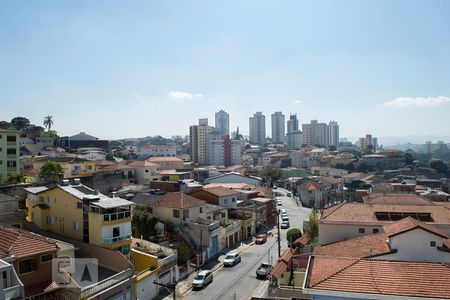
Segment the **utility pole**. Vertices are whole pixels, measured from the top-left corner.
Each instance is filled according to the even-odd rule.
[[[157,285],[165,287],[172,295],[173,296],[173,300],[176,300],[176,288],[177,282],[173,283],[164,284],[154,281],[153,283]]]
[[[281,248],[280,231],[279,216],[280,214],[278,208],[277,210],[277,229],[278,235],[277,239],[278,243],[278,257],[281,257]]]

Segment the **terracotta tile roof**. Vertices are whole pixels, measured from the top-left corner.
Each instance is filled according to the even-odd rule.
[[[127,164],[128,166],[133,167],[142,167],[157,166],[157,164],[152,163],[146,160],[134,160],[132,161],[128,161]]]
[[[340,183],[340,181],[333,177],[329,176],[323,176],[325,177],[321,177],[320,179],[326,181],[331,184],[334,185]]]
[[[274,267],[270,274],[272,276],[278,279],[282,277],[283,273],[287,270],[290,263],[292,259],[293,253],[294,253],[292,248],[289,248],[285,250],[284,251],[279,259],[277,264]]]
[[[333,258],[320,256],[311,258],[310,270],[307,275],[307,287],[311,289],[358,293],[393,296],[450,298],[450,269],[448,264],[427,262],[398,261],[367,259]]]
[[[182,209],[192,207],[200,206],[205,204],[205,202],[203,201],[188,195],[181,192],[176,192],[172,193],[168,193],[161,198],[156,204],[155,202],[155,206],[161,207],[165,207]]]
[[[385,205],[385,204],[408,205],[433,205],[432,201],[424,197],[414,194],[371,194],[363,197],[364,202],[370,204]]]
[[[419,228],[444,238],[448,238],[447,235],[436,228],[432,226],[410,217],[407,217],[403,219],[391,224],[385,226],[384,229],[386,236],[390,237],[409,231],[414,229]]]
[[[341,176],[342,178],[351,179],[357,178],[363,175],[363,173],[356,172],[347,174]]]
[[[303,235],[299,238],[294,241],[293,245],[308,245],[312,240],[312,239],[309,234],[305,234]]]
[[[323,188],[323,185],[314,181],[309,181],[303,184],[298,186],[299,189],[306,190],[317,190]]]
[[[438,204],[422,205],[376,205],[360,203],[341,203],[341,204],[324,209],[319,222],[322,223],[352,223],[362,224],[360,223],[369,224],[387,224],[391,221],[379,221],[376,217],[375,213],[378,212],[406,213],[422,213],[431,214],[435,224],[450,224],[450,209],[442,209],[442,206]]]
[[[55,242],[50,240],[45,237],[20,229],[3,225],[0,225],[0,258],[8,257],[13,255],[19,258],[30,256],[42,253],[46,253],[51,252],[59,250]]]
[[[204,187],[204,190],[214,195],[219,197],[226,196],[238,195],[239,193],[239,192],[232,189],[227,188],[220,186],[216,187],[214,187],[208,188],[209,187]]]
[[[313,255],[318,256],[318,255],[329,256],[343,257],[352,258],[361,258],[374,256],[391,252],[388,242],[388,237],[383,233],[376,233],[378,234],[373,234],[361,236],[347,240],[326,245],[318,246],[313,250]]]

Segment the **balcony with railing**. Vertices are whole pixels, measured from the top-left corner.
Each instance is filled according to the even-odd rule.
[[[133,277],[133,273],[132,269],[128,269],[123,271],[105,279],[99,282],[89,286],[83,287],[81,291],[81,298],[90,298],[101,293],[101,292],[114,287],[119,284],[127,281],[130,282],[129,279]]]
[[[102,238],[103,244],[111,244],[127,240],[131,240],[131,233],[123,235],[114,237],[104,237]]]
[[[130,219],[131,217],[131,210],[124,210],[126,211],[121,211],[107,214],[103,214],[103,221],[106,222],[118,220],[125,219]]]

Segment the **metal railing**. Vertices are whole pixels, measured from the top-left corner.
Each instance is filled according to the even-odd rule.
[[[132,277],[133,273],[131,269],[127,269],[108,278],[104,280],[89,286],[82,288],[81,295],[81,297],[83,297],[87,298],[92,296],[119,283],[128,279]]]
[[[121,219],[130,218],[131,216],[131,211],[127,210],[129,211],[124,211],[113,213],[107,214],[103,214],[104,221],[112,221]]]
[[[131,239],[131,233],[128,234],[120,236],[107,238],[103,238],[103,244],[107,244],[116,243],[122,241]]]

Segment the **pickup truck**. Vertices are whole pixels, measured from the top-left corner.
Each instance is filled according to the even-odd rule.
[[[266,263],[261,263],[261,264],[256,271],[256,274],[257,278],[267,278],[267,277],[270,273],[272,270],[272,266],[270,264]]]

